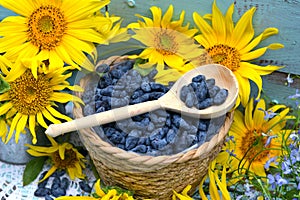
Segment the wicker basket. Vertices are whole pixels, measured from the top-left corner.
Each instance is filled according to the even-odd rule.
[[[192,193],[196,189],[203,177],[206,175],[209,164],[217,155],[221,150],[226,135],[231,125],[233,116],[233,112],[229,112],[226,116],[225,122],[218,133],[208,142],[206,142],[197,148],[184,152],[173,155],[163,156],[155,156],[142,155],[132,152],[128,152],[119,148],[115,147],[101,139],[97,134],[94,129],[81,129],[79,135],[81,140],[88,151],[90,156],[94,163],[102,181],[107,185],[115,185],[129,190],[134,191],[135,197],[139,199],[144,199],[148,198],[166,200],[171,198],[174,190],[178,192],[182,191],[188,184],[192,185]],[[84,88],[96,86],[91,83],[93,78],[99,78],[94,75],[90,74],[80,80],[80,85]],[[117,62],[123,61],[127,57],[120,57],[116,56],[100,62],[97,64],[104,64],[112,65]],[[74,108],[74,117],[77,118],[83,117],[83,108]],[[82,97],[82,93],[77,93],[77,96]]]

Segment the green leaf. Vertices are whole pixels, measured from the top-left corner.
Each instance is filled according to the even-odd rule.
[[[36,157],[38,158],[34,158],[27,163],[23,174],[23,186],[25,186],[29,184],[34,181],[39,174],[42,170],[45,162],[48,157]]]
[[[1,75],[0,76],[0,94],[1,94],[9,90],[10,88],[10,84],[9,86],[8,82],[5,81]]]
[[[147,64],[146,60],[142,59],[138,59],[140,58],[136,59],[135,63],[133,67],[133,69],[137,70],[142,76],[146,76],[147,75],[153,70],[154,66],[146,68],[142,67],[140,67],[140,65]]]

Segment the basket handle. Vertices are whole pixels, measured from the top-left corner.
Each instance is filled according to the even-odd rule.
[[[161,108],[161,102],[158,100],[152,100],[154,101],[149,101],[117,108],[103,112],[90,115],[80,118],[67,122],[59,124],[51,124],[45,132],[48,136],[55,137],[63,134],[69,132],[86,128],[97,126],[108,123],[125,119]]]

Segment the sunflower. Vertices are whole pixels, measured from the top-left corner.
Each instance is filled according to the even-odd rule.
[[[86,197],[88,196],[82,197],[66,196],[62,196],[55,199],[58,200],[99,200],[103,199],[103,200],[107,199],[108,200],[112,199],[117,200],[134,200],[133,196],[124,191],[120,191],[117,189],[111,188],[113,189],[108,189],[106,193],[101,187],[100,183],[100,179],[98,179],[94,186],[95,192],[93,195],[93,197]]]
[[[101,43],[103,40],[102,36],[94,29],[95,26],[93,13],[97,11],[109,3],[109,0],[87,0],[83,1],[65,0],[42,0],[38,1],[32,0],[0,0],[0,4],[4,7],[17,13],[20,16],[10,16],[5,18],[0,24],[0,53],[4,53],[8,59],[17,63],[16,67],[12,69],[7,79],[11,80],[15,79],[27,70],[21,66],[21,58],[28,58],[37,57],[41,60],[49,60],[50,64],[48,68],[53,69],[64,66],[64,63],[77,67],[81,66],[86,69],[92,71],[94,67],[85,54],[86,53],[92,56],[95,49],[94,43]],[[35,79],[38,75],[34,74]]]
[[[173,12],[173,7],[171,4],[165,13],[162,17],[162,10],[156,6],[152,6],[150,9],[153,15],[153,19],[139,15],[136,15],[144,20],[129,24],[128,27],[133,29],[136,34],[131,37],[147,46],[139,55],[135,56],[131,56],[131,58],[136,58],[147,59],[149,66],[156,64],[159,64],[158,73],[162,72],[164,68],[164,64],[173,69],[175,69],[181,73],[183,73],[190,70],[190,68],[185,68],[184,64],[194,58],[202,54],[203,54],[204,50],[200,48],[200,46],[195,44],[193,37],[197,31],[196,29],[189,29],[189,23],[185,26],[182,25],[184,20],[184,11],[182,11],[180,15],[180,19],[176,21],[172,20]]]
[[[28,148],[27,152],[31,155],[37,157],[45,156],[49,156],[51,160],[52,166],[46,174],[45,176],[40,182],[44,181],[46,179],[54,173],[57,169],[66,170],[66,171],[71,179],[75,179],[75,177],[81,178],[81,179],[85,177],[86,176],[82,173],[82,169],[86,167],[85,166],[84,161],[85,163],[84,156],[80,154],[76,148],[74,148],[72,144],[66,142],[62,144],[58,144],[54,139],[49,136],[47,136],[50,141],[52,146],[48,147],[41,146],[37,146],[26,144]]]
[[[261,99],[254,106],[254,101],[252,97],[245,109],[245,114],[238,110],[235,111],[233,122],[229,131],[229,137],[233,138],[233,140],[229,140],[226,144],[225,151],[220,153],[217,158],[219,163],[228,160],[230,171],[234,173],[234,177],[238,177],[241,174],[246,173],[246,170],[251,173],[259,176],[266,177],[264,166],[270,158],[279,157],[283,152],[281,147],[283,140],[285,140],[290,131],[284,129],[287,119],[289,118],[288,114],[289,110],[285,105],[276,105],[266,110],[265,100]],[[271,118],[265,118],[265,112],[272,113],[277,113]]]
[[[195,40],[205,48],[214,63],[222,64],[231,70],[235,75],[239,83],[239,96],[236,103],[237,107],[241,102],[244,107],[249,100],[250,94],[250,84],[249,80],[252,80],[258,86],[258,93],[257,98],[259,98],[262,88],[262,81],[261,76],[269,74],[281,67],[275,66],[264,66],[264,67],[248,62],[258,58],[264,54],[269,49],[278,49],[283,47],[283,45],[278,43],[273,43],[266,47],[262,47],[255,50],[252,50],[258,46],[260,42],[270,36],[278,33],[277,28],[267,28],[261,34],[254,38],[254,34],[255,34],[252,23],[252,19],[255,12],[255,8],[248,10],[239,20],[235,25],[232,19],[232,15],[234,11],[234,4],[231,5],[227,11],[226,15],[223,15],[217,6],[215,0],[212,7],[212,14],[206,16],[211,25],[202,17],[196,12],[193,13],[193,18],[195,23],[200,30],[201,34],[194,36]]]
[[[56,110],[56,102],[61,103],[66,103],[72,100],[77,106],[79,102],[83,104],[81,99],[71,94],[61,91],[67,89],[74,91],[83,91],[78,85],[70,86],[66,79],[72,76],[72,72],[66,72],[75,68],[68,66],[46,73],[47,69],[47,65],[43,63],[38,67],[37,78],[33,77],[30,67],[31,66],[30,62],[23,64],[23,67],[27,69],[22,75],[13,81],[8,81],[10,89],[0,95],[0,116],[6,115],[6,117],[11,117],[12,121],[10,126],[10,130],[5,141],[8,142],[11,138],[15,130],[16,134],[15,139],[17,143],[18,141],[20,133],[27,125],[33,137],[33,144],[37,143],[35,127],[38,124],[45,128],[49,126],[45,123],[45,118],[53,123],[61,123],[61,120],[71,121],[72,119]],[[7,80],[5,76],[3,80]]]

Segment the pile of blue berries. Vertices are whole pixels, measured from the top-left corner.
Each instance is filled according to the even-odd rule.
[[[58,197],[62,196],[66,196],[68,188],[72,182],[65,176],[64,176],[66,172],[64,170],[60,170],[55,172],[52,175],[46,179],[38,184],[38,188],[34,191],[34,196],[39,197],[43,197],[47,200],[52,200]],[[80,181],[78,184],[83,193],[91,193],[92,189],[92,187],[86,182],[88,181]],[[45,171],[40,174],[39,179],[39,180],[43,179],[46,174],[49,171]]]
[[[220,105],[225,102],[226,99],[228,95],[228,90],[215,85],[215,79],[211,78],[206,80],[206,77],[203,75],[199,75],[192,78],[192,82],[187,85],[183,86],[180,91],[180,99],[184,102],[186,106],[190,108],[194,106],[198,109],[204,109],[213,105]]]
[[[224,122],[225,116],[212,119],[198,119],[178,114],[174,112],[163,110],[158,110],[147,113],[123,120],[103,125],[99,128],[95,128],[98,135],[104,140],[118,147],[127,151],[132,151],[137,153],[157,156],[160,155],[169,155],[184,151],[190,147],[194,147],[210,140],[213,135],[217,133]],[[134,62],[129,60],[110,67],[104,64],[99,66],[97,70],[101,75],[96,89],[87,87],[82,97],[86,105],[84,108],[84,114],[89,115],[109,110],[115,108],[157,99],[166,93],[174,83],[171,83],[167,86],[155,83],[153,79],[157,72],[156,70],[151,71],[148,75],[142,76],[137,70],[133,69]]]

